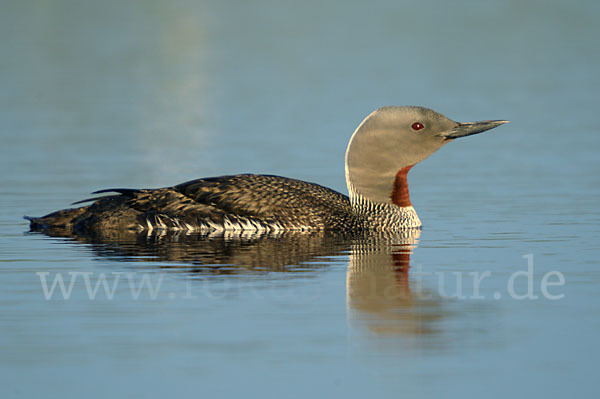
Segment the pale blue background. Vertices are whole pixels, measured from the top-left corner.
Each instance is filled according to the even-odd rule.
[[[599,256],[600,134],[598,122],[600,7],[596,1],[302,1],[37,1],[3,1],[0,17],[0,171],[0,392],[2,397],[143,397],[308,396],[362,397],[369,395],[418,397],[590,397],[597,394],[600,319]],[[380,105],[424,104],[456,120],[509,119],[511,123],[487,134],[455,142],[410,172],[411,198],[424,224],[420,245],[412,258],[413,268],[450,273],[490,270],[494,275],[482,288],[483,300],[450,300],[440,303],[443,315],[434,334],[381,337],[353,319],[346,305],[346,255],[327,260],[326,267],[295,277],[273,273],[235,278],[200,279],[192,283],[199,300],[182,300],[188,281],[177,274],[164,276],[163,291],[178,293],[175,299],[130,298],[126,288],[112,300],[89,301],[79,285],[72,299],[45,301],[36,272],[90,271],[96,274],[131,270],[153,272],[155,263],[117,262],[96,256],[86,246],[29,234],[23,214],[43,215],[106,187],[153,187],[173,184],[198,177],[243,172],[272,173],[314,181],[345,192],[343,158],[348,138],[363,117]],[[493,299],[492,293],[505,286],[510,273],[526,268],[525,254],[534,254],[536,285],[547,271],[560,271],[566,277],[562,301]],[[414,275],[410,277],[435,290],[436,278]]]

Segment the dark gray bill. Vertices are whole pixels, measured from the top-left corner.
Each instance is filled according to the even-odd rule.
[[[480,133],[496,127],[509,122],[505,120],[490,120],[488,121],[468,122],[462,123],[458,123],[458,125],[452,129],[448,131],[441,133],[441,136],[448,140],[472,135]]]

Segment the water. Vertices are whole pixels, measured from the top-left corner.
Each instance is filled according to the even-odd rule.
[[[132,2],[28,1],[4,5],[0,20],[3,44],[0,62],[0,169],[0,267],[0,383],[2,397],[211,396],[358,396],[401,393],[407,396],[559,397],[597,395],[595,384],[600,313],[598,254],[600,174],[600,142],[595,107],[599,100],[597,2],[379,1],[364,3],[192,1]],[[426,105],[458,120],[509,119],[511,123],[489,132],[453,143],[410,171],[411,196],[425,227],[418,237],[283,236],[279,237],[130,236],[70,239],[29,233],[22,215],[40,215],[62,208],[102,187],[160,187],[203,176],[245,172],[280,174],[316,182],[345,192],[343,160],[346,143],[355,126],[374,108],[388,104]],[[50,286],[57,274],[74,283],[69,299],[64,301],[59,286],[47,301],[42,281]],[[93,300],[87,293],[103,275],[113,292],[110,300],[101,285]],[[527,294],[529,265],[534,299],[516,299]],[[407,250],[417,242],[409,261]]]

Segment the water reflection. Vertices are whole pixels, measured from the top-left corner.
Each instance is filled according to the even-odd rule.
[[[161,267],[168,268],[175,266],[180,270],[202,273],[218,273],[241,274],[256,271],[290,272],[311,269],[328,263],[328,257],[346,254],[350,251],[352,237],[344,234],[334,234],[322,232],[307,233],[291,232],[267,233],[245,232],[196,233],[154,230],[150,233],[139,233],[132,231],[116,231],[106,230],[88,235],[67,234],[67,230],[55,229],[44,232],[52,237],[66,237],[83,244],[88,244],[96,255],[116,261],[139,262],[165,262]]]
[[[278,272],[299,273],[318,270],[330,264],[333,257],[350,256],[347,271],[347,292],[348,318],[352,324],[378,335],[414,335],[431,334],[437,332],[435,325],[443,316],[439,298],[422,288],[421,280],[413,281],[410,276],[410,256],[418,242],[421,230],[409,230],[400,234],[324,232],[305,233],[287,232],[261,234],[252,232],[233,233],[192,234],[188,232],[170,232],[154,230],[150,233],[105,230],[94,235],[69,235],[69,239],[88,246],[99,257],[115,261],[138,262],[160,262],[160,267],[168,271],[201,274],[240,274],[260,272]],[[66,237],[66,231],[53,230],[44,232],[49,236]]]
[[[363,325],[373,333],[387,335],[410,334],[428,334],[436,332],[435,323],[443,316],[439,298],[423,287],[420,280],[414,281],[410,280],[410,257],[418,242],[421,230],[410,230],[401,235],[381,235],[364,240],[353,241],[347,275],[347,296],[349,320],[354,324]]]

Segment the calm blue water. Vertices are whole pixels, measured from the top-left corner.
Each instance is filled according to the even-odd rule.
[[[600,56],[597,49],[599,4],[591,1],[376,1],[372,2],[190,1],[28,1],[6,3],[0,15],[1,50],[0,69],[0,393],[1,397],[127,397],[335,396],[398,395],[414,397],[554,397],[595,395],[600,324],[599,206],[600,186],[600,133],[597,121]],[[248,237],[108,237],[76,240],[29,233],[23,215],[43,215],[106,187],[159,187],[205,176],[245,172],[278,174],[313,181],[345,192],[343,160],[347,142],[356,125],[376,107],[391,104],[426,105],[456,120],[509,119],[511,123],[484,134],[453,143],[410,171],[411,197],[425,228],[419,235],[400,239],[320,236]],[[70,295],[64,300],[59,286],[49,295],[55,276],[61,276]],[[408,245],[416,245],[406,268]]]

